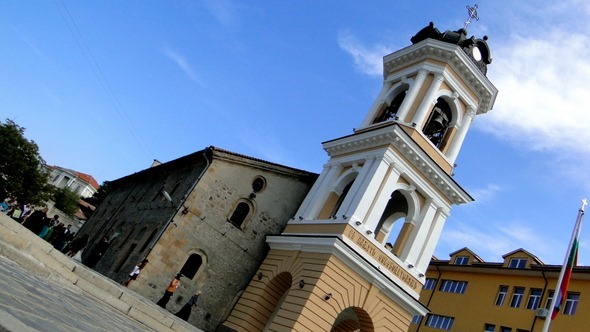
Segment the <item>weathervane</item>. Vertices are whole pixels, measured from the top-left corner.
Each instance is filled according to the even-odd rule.
[[[472,19],[475,19],[477,22],[479,19],[477,12],[478,5],[476,4],[472,7],[471,8],[468,4],[466,7],[468,11],[468,15],[469,15],[468,19],[465,21],[463,29],[466,29],[469,24],[471,23]]]

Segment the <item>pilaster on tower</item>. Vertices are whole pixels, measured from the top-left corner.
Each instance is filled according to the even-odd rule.
[[[345,323],[363,330],[406,330],[413,315],[425,315],[427,311],[417,300],[425,280],[424,275],[452,206],[472,202],[472,198],[452,177],[453,166],[473,119],[491,110],[498,92],[486,77],[487,67],[492,61],[486,39],[467,38],[465,29],[440,33],[432,23],[411,39],[412,45],[384,57],[383,87],[358,129],[349,135],[325,142],[323,146],[329,158],[315,184],[281,235],[266,238],[271,250],[260,270],[259,279],[253,280],[225,325],[234,328],[246,321],[240,315],[264,321],[264,325],[239,330],[276,329],[280,326],[301,330],[328,331]]]

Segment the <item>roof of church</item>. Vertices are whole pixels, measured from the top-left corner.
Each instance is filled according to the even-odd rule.
[[[202,160],[206,154],[210,156],[206,158],[209,159],[211,155],[215,156],[221,154],[246,159],[255,162],[273,167],[277,170],[279,168],[288,171],[286,172],[300,173],[299,176],[316,178],[318,174],[311,172],[275,163],[241,154],[213,146],[209,146],[209,147],[181,157],[165,162],[152,163],[151,167],[139,171],[114,180],[110,182],[110,185],[115,185],[124,179],[151,174],[151,169],[166,169],[180,165],[193,163],[197,160]]]
[[[223,149],[218,147],[212,146],[208,147],[213,151],[217,151],[225,153],[244,158],[276,166],[281,167],[295,171],[300,172],[308,173],[312,174],[317,175],[317,173],[311,172],[288,166],[272,162],[257,158],[238,153]]]

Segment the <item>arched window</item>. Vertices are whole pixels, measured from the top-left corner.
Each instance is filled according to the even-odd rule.
[[[250,212],[250,205],[245,202],[240,202],[236,207],[229,220],[233,225],[239,228],[241,228],[244,222],[248,216]]]
[[[399,109],[406,95],[407,89],[398,94],[391,102],[375,119],[372,124],[383,122],[392,119],[396,116]]]
[[[133,233],[135,229],[136,228],[132,228],[125,239],[119,244],[119,248],[121,248],[126,244]]]
[[[178,188],[180,184],[180,180],[179,183],[178,181],[170,192],[170,196],[171,196],[175,193]]]
[[[452,120],[452,113],[449,104],[441,98],[438,98],[437,102],[434,107],[423,130],[424,135],[441,151],[445,143],[444,139],[448,130],[450,124]]]
[[[147,230],[147,227],[143,227],[138,233],[135,237],[136,240],[140,240],[142,239],[144,235]]]
[[[191,254],[180,271],[180,273],[189,279],[193,279],[197,273],[203,262],[202,257],[198,254]]]
[[[164,189],[163,185],[162,188],[161,186],[153,197],[151,201],[152,202],[156,201],[157,198],[161,195],[163,190],[164,190]]]
[[[394,191],[391,196],[385,208],[378,224],[374,231],[375,237],[376,240],[382,243],[394,242],[392,250],[394,254],[399,255],[405,242],[406,236],[401,234],[404,222],[402,221],[407,217],[409,210],[409,206],[406,197],[399,191]]]
[[[154,229],[147,240],[146,240],[141,249],[140,252],[143,252],[147,247],[157,233],[158,229]]]
[[[338,211],[347,195],[354,181],[352,181],[344,188],[340,196],[339,197],[337,202],[333,209],[331,214],[330,217],[335,217]]]

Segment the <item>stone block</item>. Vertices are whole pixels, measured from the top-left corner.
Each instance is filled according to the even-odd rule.
[[[162,322],[150,316],[145,313],[134,308],[130,308],[128,316],[131,317],[157,331],[165,332],[170,331],[170,326],[166,325]]]
[[[50,256],[60,264],[62,265],[71,271],[73,271],[79,264],[69,257],[65,255],[59,251],[55,249],[48,253],[49,255]]]
[[[130,304],[132,308],[141,312],[159,321],[163,324],[167,326],[171,326],[173,322],[173,318],[168,314],[164,312],[161,308],[154,303],[138,294],[129,292],[123,292],[120,298],[123,302]]]
[[[119,285],[115,283],[111,280],[89,269],[85,268],[76,268],[74,273],[80,277],[80,278],[76,284],[77,286],[80,282],[82,285],[91,284],[95,288],[99,289],[103,292],[108,294],[114,298],[119,299],[123,290],[123,286]]]
[[[130,305],[122,301],[118,297],[114,297],[111,293],[103,291],[101,288],[95,287],[94,283],[89,282],[83,279],[79,279],[76,284],[76,285],[86,293],[93,296],[98,299],[104,303],[121,312],[125,314],[128,314],[131,307]]]

